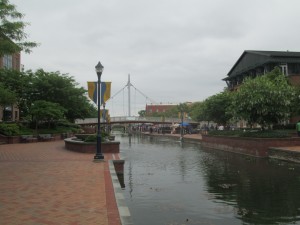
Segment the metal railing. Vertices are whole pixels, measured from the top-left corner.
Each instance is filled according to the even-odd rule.
[[[129,117],[125,116],[120,116],[118,117],[112,117],[110,118],[110,122],[112,123],[123,122],[121,123],[127,122],[134,123],[132,122],[141,123],[160,123],[158,122],[165,123],[180,123],[182,119],[178,118],[172,118],[152,117],[141,117],[133,116]],[[75,123],[78,124],[96,124],[97,122],[97,118],[88,118],[84,119],[79,119],[75,120]],[[190,119],[184,119],[184,122],[194,123],[196,122]],[[101,121],[102,124],[104,122],[102,118]]]

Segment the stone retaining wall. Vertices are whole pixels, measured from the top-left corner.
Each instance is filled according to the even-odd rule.
[[[64,139],[65,143],[65,148],[72,151],[84,153],[96,153],[96,143],[92,142],[85,142],[72,140],[72,138],[66,138],[68,139]],[[119,148],[120,142],[112,141],[108,142],[102,142],[101,145],[101,152],[104,153],[118,153],[120,152]]]
[[[231,152],[258,157],[268,157],[268,149],[271,147],[284,147],[295,146],[300,145],[300,138],[248,138],[220,136],[216,136],[202,135],[202,146],[210,148],[218,149]]]
[[[274,148],[270,148],[269,151],[269,158],[282,160],[287,161],[293,162],[300,163],[300,152],[298,151],[289,150]]]

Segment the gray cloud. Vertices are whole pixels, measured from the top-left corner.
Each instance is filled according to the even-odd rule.
[[[29,55],[22,54],[22,62],[26,69],[32,69],[43,68],[50,71],[59,71],[74,76],[79,83],[86,88],[86,81],[96,79],[94,67],[100,59],[104,67],[103,80],[112,81],[112,94],[122,89],[127,81],[128,74],[131,74],[132,83],[150,97],[158,102],[166,103],[170,102],[175,103],[187,101],[201,101],[210,96],[222,91],[226,84],[222,80],[245,49],[300,51],[298,42],[300,17],[298,11],[300,2],[296,0],[285,1],[281,0],[262,1],[218,0],[206,1],[200,0],[155,0],[151,1],[131,0],[126,1],[116,0],[63,0],[42,1],[34,0],[11,0],[25,16],[24,20],[32,24],[25,30],[30,34],[30,39],[41,43],[40,47],[36,49]],[[122,93],[107,105],[115,110],[111,113],[118,116],[128,112],[123,109],[127,102],[127,92]],[[132,98],[135,102],[133,115],[150,102],[132,90]]]

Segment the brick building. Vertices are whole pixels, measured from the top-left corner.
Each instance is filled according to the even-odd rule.
[[[146,105],[146,110],[145,108],[146,113],[145,111],[146,116],[149,116],[153,114],[154,113],[163,113],[167,111],[176,106],[177,105],[163,105],[165,104],[154,105],[150,104],[152,105]]]
[[[16,53],[11,55],[9,54],[5,54],[4,56],[0,57],[0,69],[4,68],[6,69],[10,69],[20,71],[21,66],[20,61],[20,53]],[[12,105],[7,105],[4,109],[1,105],[0,108],[0,121],[4,120],[14,121],[18,121],[19,119],[19,110],[16,104]]]

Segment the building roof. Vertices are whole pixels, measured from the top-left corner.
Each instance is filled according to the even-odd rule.
[[[228,79],[239,75],[250,70],[268,63],[300,63],[300,52],[280,51],[269,51],[249,50],[245,50],[228,73],[227,77],[222,80],[228,80]]]

